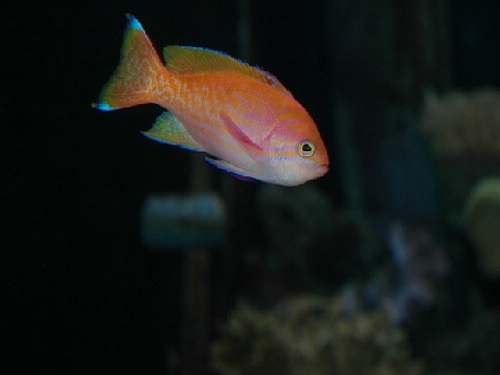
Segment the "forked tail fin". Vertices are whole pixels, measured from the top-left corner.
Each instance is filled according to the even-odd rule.
[[[154,102],[155,96],[155,86],[160,76],[166,71],[158,55],[139,21],[134,16],[127,14],[128,21],[121,50],[120,63],[107,83],[104,87],[97,102],[91,105],[97,109],[107,111],[148,103]]]

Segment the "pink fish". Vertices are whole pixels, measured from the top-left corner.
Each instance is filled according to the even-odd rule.
[[[164,47],[163,54],[166,64],[162,63],[139,21],[129,14],[122,48],[120,63],[101,93],[95,108],[106,111],[150,103],[157,104],[168,110],[159,116],[151,129],[143,134],[154,140],[209,154],[207,161],[218,168],[237,175],[285,186],[295,186],[324,175],[328,170],[328,154],[314,121],[303,107],[281,83],[271,74],[235,59],[223,53],[201,48],[174,46]]]

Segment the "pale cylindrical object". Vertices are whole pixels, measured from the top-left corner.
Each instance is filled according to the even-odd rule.
[[[478,265],[484,274],[491,277],[500,277],[500,178],[487,178],[478,183],[469,196],[465,210],[465,223],[466,229],[477,250]]]
[[[176,195],[172,194],[164,195],[152,195],[145,200],[142,209],[142,224],[141,232],[143,244],[148,248],[160,250],[202,246],[213,247],[222,245],[225,240],[226,215],[223,203],[219,196],[213,193],[197,193],[186,195]]]

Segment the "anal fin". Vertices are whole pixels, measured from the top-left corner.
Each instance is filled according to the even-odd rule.
[[[142,132],[145,136],[156,141],[185,148],[194,151],[204,151],[203,147],[196,141],[192,137],[176,117],[172,114],[168,112],[163,112],[156,120],[151,129],[145,132]]]

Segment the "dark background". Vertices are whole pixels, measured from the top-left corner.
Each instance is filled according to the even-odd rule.
[[[25,374],[65,372],[73,374],[165,373],[169,356],[167,348],[177,344],[179,335],[183,253],[159,254],[146,251],[141,245],[139,235],[139,213],[144,197],[153,192],[181,192],[189,190],[189,152],[148,141],[138,131],[148,129],[161,110],[152,105],[107,113],[90,108],[117,63],[127,12],[139,18],[157,49],[169,44],[204,46],[238,56],[238,1],[73,1],[64,2],[12,1],[2,8],[0,55],[2,73],[0,112],[2,152],[1,217],[2,310],[7,315],[0,321],[6,332],[0,335],[7,348],[4,374]],[[333,69],[332,29],[327,1],[278,1],[251,1],[251,39],[250,62],[274,73],[314,117],[330,151],[333,166],[328,176],[314,183],[341,206],[347,205],[341,176],[336,166],[339,151],[335,149],[335,126],[331,116],[339,71]],[[500,87],[500,6],[497,0],[471,1],[462,0],[449,3],[450,41],[448,88]],[[215,184],[221,181],[220,171],[210,171]],[[345,82],[356,77],[342,76]],[[254,183],[247,190],[257,189]]]

